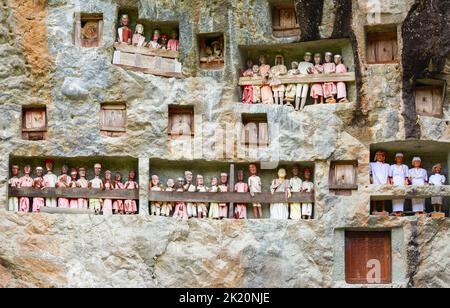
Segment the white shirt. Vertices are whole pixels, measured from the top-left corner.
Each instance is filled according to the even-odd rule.
[[[440,174],[433,174],[429,179],[429,183],[435,186],[440,186],[444,185],[446,181],[446,177]]]
[[[314,189],[314,183],[305,181],[302,184],[302,189],[309,193]]]
[[[399,165],[395,164],[389,167],[389,177],[393,178],[394,185],[397,186],[405,186],[405,181],[409,176],[409,170],[407,166],[405,165]]]
[[[309,73],[308,71],[309,69],[314,67],[314,65],[312,63],[303,61],[304,62],[300,62],[299,67],[300,74],[304,75],[308,75]]]
[[[425,185],[425,184],[428,180],[427,170],[420,168],[414,168],[409,170],[409,177],[411,178],[412,184],[412,185],[421,186]]]
[[[52,188],[56,187],[56,184],[58,180],[58,177],[54,174],[46,174],[43,178],[45,186],[49,188]]]
[[[301,192],[303,181],[298,177],[294,177],[290,179],[291,191],[293,192]]]
[[[249,176],[248,182],[249,188],[251,193],[258,193],[262,191],[262,185],[261,180],[259,176],[251,176],[250,178]]]
[[[372,162],[374,163],[370,163],[370,175],[372,176],[374,185],[387,185],[388,183],[389,170],[390,168],[389,164],[387,164],[379,162]]]

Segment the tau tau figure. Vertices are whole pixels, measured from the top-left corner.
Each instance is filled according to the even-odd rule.
[[[245,104],[245,103],[252,104],[253,102],[254,96],[253,91],[253,87],[252,85],[248,85],[244,87],[243,94],[242,102]],[[253,77],[254,75],[253,68],[253,64],[252,60],[248,60],[247,63],[247,69],[242,73],[242,77]]]
[[[177,219],[184,220],[188,220],[188,217],[187,210],[185,202],[180,201],[176,203],[175,209],[173,217]],[[180,178],[177,179],[176,192],[183,192],[185,191],[184,186],[184,179],[180,177]]]
[[[253,85],[252,87],[253,95],[253,103],[260,103],[262,102],[261,91],[261,87],[257,85]],[[253,78],[257,78],[260,77],[260,69],[259,65],[253,65],[252,69],[253,71]]]
[[[132,190],[137,190],[139,189],[139,185],[136,180],[136,171],[132,169],[129,173],[129,179],[125,184],[125,189]],[[135,200],[125,200],[124,205],[125,210],[126,214],[136,214],[137,212],[137,204]]]
[[[154,192],[161,192],[162,190],[159,183],[159,178],[157,175],[153,175],[151,178],[150,190]],[[151,214],[155,216],[160,216],[161,214],[161,209],[162,203],[158,201],[152,201],[151,204]]]
[[[337,93],[337,91],[336,84],[332,82],[328,82],[323,84],[323,93],[327,103],[336,103],[336,99],[334,97]],[[336,73],[336,65],[333,61],[333,54],[330,52],[326,52],[325,55],[325,62],[323,66],[324,70],[324,74],[332,74]]]
[[[19,179],[20,167],[17,165],[13,165],[11,169],[11,172],[12,176],[8,182],[9,186],[10,187],[15,188],[19,188],[20,186],[20,177]],[[8,202],[8,207],[9,211],[18,212],[19,210],[19,199],[16,197],[9,197]]]
[[[322,84],[318,83],[314,83],[311,89],[311,96],[314,100],[314,104],[317,104],[320,97],[320,103],[323,104],[324,102],[324,97]],[[315,65],[311,69],[310,73],[314,75],[320,75],[324,73],[324,68],[322,62],[322,57],[320,53],[318,53],[314,55],[314,61]]]
[[[259,74],[263,79],[264,83],[264,84],[261,88],[261,99],[262,103],[267,104],[273,104],[273,94],[271,86],[269,84],[269,80],[271,69],[270,65],[267,64],[267,60],[265,56],[261,56],[259,60],[260,61]]]
[[[161,39],[161,49],[166,50],[168,49],[168,42],[169,38],[167,34],[162,34]]]
[[[284,193],[288,199],[291,197],[290,185],[288,179],[286,179],[287,174],[285,169],[279,169],[278,174],[278,179],[273,180],[272,184],[270,188],[272,194],[277,193]],[[271,219],[287,220],[289,215],[288,207],[288,203],[272,203],[270,206],[270,215]]]
[[[297,86],[296,84],[288,84],[286,88],[285,99],[286,102],[288,106],[292,106],[292,105],[295,101]],[[291,68],[288,72],[288,76],[293,76],[300,75],[300,70],[298,69],[299,65],[298,62],[295,61],[291,63]]]
[[[375,155],[375,162],[370,163],[370,183],[376,185],[387,185],[388,183],[390,165],[385,163],[386,155],[385,151],[377,151]],[[372,212],[377,212],[377,203],[373,201],[372,206]],[[380,212],[385,212],[385,202],[382,202],[382,211]]]
[[[314,184],[311,180],[312,174],[311,169],[307,168],[305,168],[303,172],[304,174],[304,180],[302,184],[302,192],[309,193],[313,193],[314,191]],[[302,214],[302,219],[308,220],[312,218],[313,212],[313,204],[311,203],[302,203],[302,211],[301,216]]]
[[[54,161],[52,160],[47,160],[45,164],[47,173],[43,178],[44,182],[44,186],[47,188],[55,188],[58,180],[57,176],[53,173]],[[56,198],[47,198],[46,201],[46,207],[52,208],[56,208],[57,206],[57,202]]]
[[[198,217],[199,219],[208,217],[208,214],[207,203],[203,202],[199,202],[198,204],[197,202],[197,209]],[[204,179],[202,175],[197,175],[196,182],[196,191],[202,193],[204,193],[208,191],[206,186],[204,184]]]
[[[84,167],[80,167],[82,168],[79,168],[79,178],[76,184],[77,187],[80,188],[88,188],[89,186],[89,182],[86,177],[86,170]],[[88,200],[86,199],[80,199],[82,198],[78,199],[78,208],[83,209],[87,209],[88,207]]]
[[[391,185],[404,187],[408,185],[408,180],[409,168],[404,163],[404,153],[397,153],[395,157],[395,164],[391,165],[389,171],[389,181]],[[393,213],[397,216],[402,216],[404,211],[404,207],[405,199],[395,199],[392,201],[393,207]]]
[[[220,218],[219,204],[216,202],[211,202],[210,204],[209,213],[209,217],[210,219],[214,219],[216,220]],[[213,193],[217,193],[219,192],[218,183],[218,179],[216,178],[212,178],[211,182],[211,186],[209,190],[209,191]]]
[[[58,177],[56,186],[59,188],[70,188],[71,178],[68,174],[69,169],[67,165],[63,165],[61,169],[61,175]],[[70,204],[69,199],[65,198],[59,198],[58,201],[58,208],[70,208]]]
[[[37,167],[35,171],[36,172],[36,176],[34,180],[33,181],[33,188],[37,189],[41,189],[45,188],[43,176],[43,168],[41,167]],[[45,199],[41,197],[35,197],[34,199],[33,197],[32,212],[35,213],[39,213],[41,209],[41,208],[45,207]]]
[[[31,166],[29,165],[25,165],[24,170],[24,176],[20,178],[19,184],[19,188],[29,188],[33,187],[34,182],[32,178],[31,177]],[[28,197],[20,197],[19,200],[19,211],[22,212],[29,212],[30,210],[30,198]]]
[[[280,77],[287,74],[287,69],[285,65],[284,64],[284,57],[281,55],[277,55],[275,59],[275,64],[276,65],[271,68],[271,76],[272,80],[270,84],[272,88],[275,104],[279,105],[283,105],[284,99],[285,89],[286,91],[285,85],[281,82]]]
[[[104,189],[103,182],[100,177],[102,169],[102,165],[98,163],[97,162],[94,166],[94,179],[92,179],[89,183],[89,188],[98,189]],[[94,198],[89,200],[89,208],[93,210],[94,210],[97,215],[101,213],[100,212],[102,207],[102,200],[100,199]]]
[[[119,27],[118,32],[118,42],[130,45],[132,42],[131,43],[132,37],[132,32],[130,28],[128,27],[129,23],[129,16],[125,14],[121,16],[121,27]]]
[[[186,184],[184,186],[184,190],[187,192],[195,192],[196,190],[196,188],[194,184],[193,183],[193,173],[190,171],[186,171],[185,174],[185,180]],[[189,202],[187,202],[187,209],[188,217],[190,218],[195,217],[197,216],[197,212],[195,203]]]
[[[161,44],[160,46],[159,41],[161,37],[161,32],[158,30],[154,30],[153,36],[152,37],[152,41],[150,41],[148,45],[150,48],[157,49],[161,48]]]
[[[309,90],[309,86],[308,82],[303,84],[297,84],[296,95],[295,110],[303,110],[306,104]],[[309,74],[310,70],[315,66],[311,63],[312,57],[312,53],[310,52],[306,52],[305,54],[302,62],[300,62],[299,67],[300,74],[305,76]]]
[[[113,189],[116,190],[123,190],[125,189],[125,185],[122,182],[122,174],[119,172],[118,171],[115,175],[115,179],[113,182]],[[124,200],[114,200],[113,205],[113,209],[115,214],[124,214]]]
[[[446,180],[445,176],[441,174],[442,170],[442,166],[441,164],[437,164],[433,166],[432,170],[432,174],[429,179],[429,184],[435,186],[441,186],[445,185]],[[432,197],[431,200],[434,210],[434,212],[441,213],[443,212],[443,197]]]
[[[220,184],[218,187],[219,193],[225,193],[229,192],[228,179],[228,174],[226,173],[221,173],[220,180]],[[226,203],[219,203],[219,213],[220,219],[223,219],[228,217],[228,204]]]
[[[108,216],[114,215],[113,214],[113,203],[112,199],[104,199],[103,202],[102,207],[102,211],[103,215]],[[112,191],[113,189],[112,179],[112,175],[111,171],[107,170],[106,172],[105,170],[105,174],[103,182],[103,189],[106,191]]]
[[[249,189],[248,184],[244,182],[244,171],[240,170],[239,170],[237,174],[237,178],[238,182],[236,183],[234,188],[234,192],[239,193],[248,193]],[[237,203],[235,209],[234,214],[234,218],[237,219],[247,219],[247,204],[243,203]]]
[[[421,157],[413,157],[412,164],[413,168],[409,170],[409,182],[414,186],[424,186],[428,184],[428,175],[426,170],[420,167],[422,162]],[[425,199],[421,198],[414,198],[412,201],[413,211],[416,215],[425,214]]]
[[[249,167],[249,171],[251,175],[248,180],[249,191],[251,196],[254,197],[256,193],[261,193],[262,191],[262,185],[261,178],[256,174],[258,173],[256,164],[250,164]],[[262,205],[259,203],[253,203],[253,217],[257,219],[262,218]]]
[[[290,180],[290,186],[291,192],[296,193],[302,192],[302,186],[303,182],[300,177],[300,167],[296,164],[292,169],[292,177]],[[301,203],[291,203],[290,206],[290,219],[295,220],[300,220],[301,218]]]
[[[76,169],[74,168],[73,168],[70,173],[70,179],[69,188],[77,188],[78,173]],[[74,198],[71,198],[69,201],[69,208],[72,209],[78,209],[79,207],[78,203],[78,199]]]
[[[347,95],[346,84],[345,82],[338,82],[337,85],[337,101],[340,103],[348,103]],[[336,69],[336,73],[339,74],[347,73],[348,72],[347,68],[343,63],[342,56],[340,55],[335,55],[334,60],[335,58]]]
[[[169,217],[172,210],[173,210],[173,205],[175,205],[171,202],[164,202],[162,206],[161,212],[161,216]],[[172,179],[168,179],[166,185],[165,192],[173,192],[176,190],[175,185],[175,181]]]
[[[135,32],[133,36],[132,41],[133,46],[139,47],[143,47],[146,46],[146,39],[144,33],[144,26],[141,24],[137,24],[136,27]]]
[[[178,33],[176,31],[172,31],[171,34],[171,38],[168,42],[167,46],[168,50],[175,51],[179,51],[179,46]]]

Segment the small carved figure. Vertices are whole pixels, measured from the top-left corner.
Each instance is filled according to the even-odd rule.
[[[286,88],[285,98],[285,102],[286,100],[288,106],[292,106],[295,101],[297,90],[297,84],[288,84]],[[291,70],[287,71],[289,76],[293,76],[300,75],[299,64],[299,63],[295,61],[291,63]]]
[[[347,95],[346,84],[345,82],[338,82],[337,85],[337,99],[339,103],[348,103]],[[343,63],[342,56],[340,55],[336,55],[334,56],[336,67],[336,73],[339,74],[347,73],[348,72],[347,68]]]
[[[186,171],[185,174],[185,181],[184,190],[187,192],[195,192],[196,190],[196,188],[194,184],[193,183],[193,175],[191,171]],[[187,202],[187,210],[188,216],[189,218],[196,217],[197,215],[197,209],[195,204],[191,202]]]
[[[31,166],[29,165],[25,165],[24,168],[24,176],[20,178],[19,184],[19,188],[29,188],[33,187],[34,182],[32,178],[31,177]],[[19,200],[19,211],[22,212],[29,212],[30,210],[30,198],[28,197],[20,197]]]
[[[173,202],[164,202],[161,211],[161,215],[164,216],[169,217],[174,205]],[[175,190],[175,182],[173,179],[169,179],[166,184],[167,186],[165,190],[165,192],[174,192]]]
[[[386,155],[385,151],[377,151],[375,155],[375,162],[370,163],[370,183],[376,185],[387,185],[388,183],[390,165],[385,163]],[[375,200],[372,204],[372,212],[377,212],[377,203]],[[383,200],[382,205],[382,212],[385,212],[385,203]]]
[[[249,171],[251,175],[248,180],[249,191],[251,196],[254,197],[256,192],[257,193],[261,193],[262,191],[262,184],[261,179],[257,174],[257,168],[256,164],[250,164],[249,167]],[[255,219],[263,218],[262,217],[262,205],[259,203],[253,203],[253,215]]]
[[[113,189],[116,190],[124,190],[125,188],[125,186],[123,182],[122,181],[122,174],[119,172],[118,171],[115,175],[115,179],[113,182]],[[114,200],[113,205],[113,209],[115,214],[121,214],[123,215],[125,213],[124,208],[124,200]]]
[[[215,41],[211,43],[211,45],[213,52],[214,60],[219,61],[223,61],[224,59],[223,47],[221,43],[219,41]]]
[[[242,102],[245,104],[246,103],[252,104],[254,101],[253,85],[248,85],[244,86]],[[253,61],[248,59],[247,64],[247,69],[242,73],[242,77],[252,77],[254,76],[253,67]]]
[[[303,84],[297,84],[296,95],[295,110],[303,110],[306,104],[309,90],[309,86],[308,82]],[[306,52],[305,54],[302,62],[300,62],[299,67],[300,74],[306,76],[308,75],[310,71],[314,66],[311,62],[312,58],[312,53],[310,52]]]
[[[137,190],[139,189],[139,185],[135,179],[136,179],[136,171],[132,169],[129,173],[129,178],[127,182],[125,184],[125,189],[132,190]],[[136,214],[137,212],[137,204],[135,200],[125,200],[124,205],[125,210],[126,214]]]
[[[69,175],[68,174],[69,169],[67,165],[63,165],[61,169],[61,174],[58,178],[56,187],[61,188],[69,188],[70,186],[71,179]],[[70,208],[70,204],[69,199],[65,198],[59,198],[58,201],[58,208]]]
[[[130,45],[132,42],[131,43],[132,37],[132,32],[130,28],[128,27],[129,23],[129,16],[125,14],[121,16],[121,27],[118,28],[118,42]]]
[[[409,182],[414,186],[424,186],[428,185],[428,175],[426,170],[420,167],[422,162],[421,157],[413,157],[412,164],[413,168],[409,170]],[[417,214],[425,214],[425,199],[421,198],[414,198],[412,200],[413,212]]]
[[[89,182],[86,178],[86,170],[84,167],[80,167],[82,168],[79,168],[79,178],[76,184],[77,187],[80,188],[88,188],[89,186]],[[79,198],[78,201],[78,208],[83,209],[87,209],[88,207],[88,200],[86,199]]]
[[[167,34],[162,34],[161,39],[161,49],[166,50],[168,49],[168,42],[169,38]]]
[[[404,158],[404,153],[397,153],[395,157],[395,164],[391,165],[389,171],[389,182],[391,185],[404,187],[408,185],[409,167],[403,164]],[[404,211],[404,207],[405,199],[395,199],[392,201],[393,207],[393,211],[396,216],[402,216]]]
[[[81,38],[84,40],[96,40],[98,37],[98,22],[94,21],[87,21],[84,26],[81,30]]]
[[[262,101],[261,91],[261,87],[257,85],[253,85],[252,87],[253,95],[253,103],[261,103]],[[257,78],[260,77],[260,69],[259,65],[253,65],[252,69],[253,71],[253,78]]]
[[[110,216],[113,215],[113,203],[112,199],[103,199],[102,210],[102,214],[106,216]],[[111,171],[107,170],[105,173],[103,181],[103,189],[106,191],[111,191],[113,190],[112,179],[112,175]]]
[[[446,180],[445,176],[441,174],[442,170],[442,166],[441,164],[437,164],[433,166],[432,171],[433,175],[431,175],[429,181],[430,185],[437,186],[441,186],[445,185]],[[437,196],[439,197],[432,197],[431,200],[434,210],[434,212],[441,213],[443,212],[443,197]]]
[[[278,178],[273,181],[270,188],[272,194],[279,193],[284,193],[287,199],[291,197],[290,184],[288,179],[286,179],[287,174],[285,169],[279,169],[278,174]],[[270,215],[271,219],[276,219],[287,220],[289,216],[288,203],[272,203],[270,206]]]
[[[146,46],[146,39],[144,33],[144,26],[141,24],[137,24],[136,27],[135,32],[132,38],[132,45],[138,47],[142,47]]]
[[[219,219],[220,217],[220,215],[219,204],[215,202],[211,202],[210,204],[209,211],[209,218],[212,219]],[[212,178],[211,183],[210,192],[215,193],[219,192],[218,183],[218,179],[216,178]]]
[[[314,184],[311,180],[311,176],[312,174],[311,169],[307,168],[306,167],[303,171],[304,175],[304,180],[302,184],[302,192],[309,193],[315,192],[314,191]],[[302,211],[301,216],[302,214],[302,219],[308,220],[311,219],[313,212],[313,204],[311,203],[302,203]]]
[[[43,176],[43,168],[41,167],[37,167],[35,171],[36,173],[36,177],[33,181],[33,188],[41,190],[41,189],[45,188]],[[45,199],[41,197],[35,197],[34,199],[33,197],[32,212],[35,213],[39,213],[41,209],[41,208],[45,207]]]
[[[311,96],[314,100],[314,104],[318,104],[318,100],[320,97],[320,103],[323,104],[324,102],[324,97],[322,84],[318,83],[314,83],[311,89]],[[320,75],[324,73],[324,68],[322,62],[322,57],[320,53],[318,53],[314,55],[314,60],[315,64],[313,68],[311,68],[310,73],[314,75]]]
[[[220,193],[224,193],[229,192],[228,179],[228,174],[226,173],[221,173],[220,180],[220,184],[218,187],[219,194]],[[220,219],[227,218],[228,216],[228,203],[219,203],[219,215]]]
[[[280,76],[286,75],[288,73],[287,68],[284,64],[284,57],[281,55],[277,55],[275,59],[275,64],[276,65],[271,68],[271,79],[272,79],[270,84],[272,88],[273,94],[275,100],[275,104],[279,105],[283,105],[286,88],[284,84],[280,81]]]
[[[13,165],[11,169],[11,172],[12,176],[9,181],[8,183],[9,187],[18,188],[20,187],[20,179],[19,175],[20,171],[20,167],[17,165]],[[8,200],[8,207],[9,211],[18,212],[19,210],[19,199],[16,197],[9,197]]]
[[[161,34],[160,30],[154,30],[153,37],[152,36],[152,41],[150,41],[148,45],[150,48],[159,49],[161,48],[161,45],[159,43],[160,37],[161,39]]]
[[[94,166],[94,179],[92,179],[89,183],[89,188],[96,189],[104,189],[103,182],[101,178],[100,179],[102,169],[102,165],[98,163],[97,162]],[[100,214],[101,209],[102,207],[102,203],[103,203],[102,199],[101,199],[94,198],[89,200],[89,208],[94,210],[96,215]]]
[[[199,202],[201,203],[197,203],[197,208],[198,218],[200,219],[209,217],[208,216],[208,214],[207,203],[203,202]],[[204,184],[204,179],[202,175],[197,175],[196,182],[196,191],[202,193],[204,193],[208,191],[207,187]]]
[[[162,190],[160,186],[159,179],[160,178],[156,175],[151,176],[150,190],[156,192],[161,192]],[[162,202],[156,201],[152,201],[151,204],[151,214],[155,216],[160,216],[161,214],[161,212]]]
[[[179,51],[179,44],[178,35],[177,31],[172,31],[171,34],[171,38],[168,42],[168,50],[175,51]]]
[[[47,188],[55,188],[58,180],[58,177],[54,174],[53,173],[54,161],[52,160],[47,160],[45,163],[47,173],[43,178],[44,182],[44,186]],[[52,208],[56,208],[57,206],[57,202],[56,198],[46,198],[46,207]]]
[[[274,102],[273,94],[271,86],[269,84],[269,80],[271,69],[270,65],[267,64],[267,60],[265,56],[261,56],[259,60],[260,61],[259,74],[263,79],[263,85],[261,88],[261,97],[262,103],[267,104],[273,104]]]
[[[239,193],[247,193],[249,192],[249,188],[248,184],[244,182],[244,171],[240,170],[237,173],[237,177],[238,181],[235,185],[234,190],[234,192]],[[243,203],[237,203],[235,209],[234,214],[234,218],[237,219],[247,219],[247,204]]]
[[[337,88],[335,83],[331,82],[328,82],[323,84],[323,92],[324,96],[326,99],[326,103],[336,103],[336,99],[334,97],[337,93]],[[332,74],[336,73],[336,65],[333,61],[333,54],[330,52],[326,52],[325,55],[325,62],[323,66],[324,70],[324,74]]]
[[[302,186],[303,182],[301,178],[300,177],[300,168],[298,165],[294,165],[292,169],[292,177],[290,180],[290,186],[291,192],[296,193],[302,192]],[[300,220],[301,218],[301,203],[290,203],[290,219],[295,220]]]
[[[70,175],[71,177],[70,182],[68,187],[71,188],[76,188],[77,186],[78,177],[78,173],[76,169],[74,167],[71,171]],[[70,199],[69,200],[69,208],[72,209],[77,209],[79,208],[78,199],[72,198]]]
[[[173,217],[177,219],[184,220],[189,220],[188,216],[186,204],[183,202],[176,202],[175,210],[174,213]],[[183,192],[185,191],[184,186],[184,179],[180,177],[180,178],[177,179],[176,192]]]

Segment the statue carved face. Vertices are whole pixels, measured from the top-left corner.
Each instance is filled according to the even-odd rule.
[[[401,156],[397,155],[395,158],[395,160],[396,164],[400,165],[403,164],[404,159],[403,156]]]
[[[203,176],[199,175],[198,177],[197,175],[196,183],[197,181],[197,186],[203,186],[204,184],[204,180]]]
[[[80,168],[79,171],[80,178],[81,177],[83,178],[86,177],[86,170],[84,168]]]
[[[238,170],[237,177],[239,182],[243,182],[244,180],[244,173],[241,169],[239,172]]]
[[[68,174],[69,169],[67,165],[63,165],[61,169],[61,173],[64,175]]]
[[[133,181],[135,180],[136,176],[136,172],[137,171],[133,170],[129,172],[129,179]]]
[[[421,161],[419,160],[414,160],[412,164],[414,168],[420,168],[421,166]]]
[[[72,171],[71,173],[71,177],[72,181],[76,181],[78,176],[78,175],[77,171]]]
[[[281,179],[285,179],[287,174],[286,175],[286,170],[284,169],[279,169],[278,173],[278,177]]]
[[[257,173],[257,168],[255,164],[250,164],[249,167],[249,171],[251,175],[256,175]]]
[[[221,178],[221,184],[227,184],[228,180],[228,175],[226,174],[222,174],[220,178]]]
[[[105,174],[105,179],[106,181],[110,181],[112,176],[111,172],[110,171],[106,171]]]
[[[38,177],[42,177],[43,173],[43,168],[39,167],[37,168],[36,169],[36,176]]]
[[[192,172],[188,171],[186,171],[185,174],[185,178],[188,183],[192,183],[193,176]]]
[[[304,177],[306,181],[310,181],[311,179],[311,170],[309,168],[305,168],[304,171]]]
[[[122,181],[122,175],[120,173],[116,173],[115,177],[115,181],[120,182]]]
[[[314,58],[314,60],[315,64],[321,64],[322,59],[320,54],[316,54]]]
[[[218,184],[218,179],[216,178],[212,178],[211,183],[212,186],[217,186]]]
[[[101,174],[101,170],[102,168],[101,164],[95,164],[94,167],[94,173],[96,177],[99,177]]]
[[[45,163],[46,169],[48,172],[52,172],[53,171],[53,167],[54,165],[53,161],[48,161]]]
[[[304,61],[307,62],[311,62],[312,59],[311,54],[308,53],[304,55]]]
[[[375,157],[377,162],[384,162],[385,160],[385,156],[384,152],[380,151],[377,152]]]
[[[153,175],[151,179],[152,179],[152,186],[154,187],[159,185],[159,177],[155,175]]]
[[[325,55],[325,59],[326,63],[331,63],[332,61],[332,54],[330,53],[326,53]]]
[[[128,15],[122,15],[121,22],[122,26],[126,27],[126,25],[127,27],[129,23],[129,19]]]
[[[296,166],[293,166],[292,172],[293,176],[294,176],[298,177],[300,173],[300,169],[298,165],[294,165]]]
[[[166,184],[167,184],[167,187],[172,188],[174,187],[175,183],[175,181],[173,179],[169,179]]]
[[[31,167],[30,165],[26,165],[24,168],[24,172],[26,175],[30,175],[31,171]]]
[[[12,175],[15,177],[19,175],[19,172],[20,170],[18,165],[13,165],[12,168]]]

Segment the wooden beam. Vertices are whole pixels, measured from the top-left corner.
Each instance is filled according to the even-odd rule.
[[[94,215],[95,213],[95,211],[90,209],[74,209],[56,208],[52,208],[44,207],[40,209],[41,214],[42,213],[53,214],[68,214],[87,215]]]
[[[282,84],[299,84],[306,83],[311,84],[315,83],[336,82],[355,82],[356,77],[354,72],[347,72],[349,73],[334,74],[308,75],[284,76],[280,76],[279,78]],[[239,81],[239,85],[242,86],[252,85],[259,86],[266,85],[271,82],[266,82],[260,77],[241,77]]]
[[[125,69],[128,70],[145,73],[146,74],[151,74],[157,76],[172,78],[183,79],[187,77],[182,74],[183,73],[169,72],[165,72],[147,68],[144,68],[127,65],[119,64],[114,64],[117,66]]]
[[[352,184],[346,185],[334,185],[330,184],[329,189],[332,190],[358,190],[358,185],[350,185]]]
[[[291,198],[287,201],[284,193],[276,193],[273,195],[270,193],[257,193],[254,198],[248,193],[236,193],[232,192],[228,193],[200,193],[178,192],[150,192],[149,197],[149,201],[172,202],[206,202],[229,203],[273,203],[296,202],[313,203],[315,202],[313,193],[293,193]]]
[[[9,197],[29,197],[34,198],[38,197],[43,198],[52,198],[95,199],[102,199],[125,200],[139,200],[139,190],[118,190],[106,191],[99,189],[73,188],[48,188],[44,189],[24,188],[20,188],[9,187]]]
[[[376,186],[372,185],[367,187],[373,191],[371,194],[371,201],[382,201],[398,199],[428,198],[440,196],[443,197],[450,197],[450,185],[440,186],[410,186],[406,187],[388,186]]]
[[[169,50],[157,49],[145,47],[138,47],[130,45],[124,44],[122,44],[117,42],[114,44],[114,48],[119,51],[136,54],[140,54],[143,55],[161,57],[165,58],[178,59],[179,57],[179,52]]]

